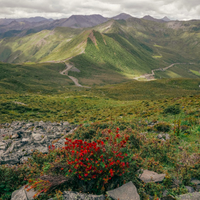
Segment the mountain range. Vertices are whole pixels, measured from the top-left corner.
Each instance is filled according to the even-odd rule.
[[[155,72],[155,78],[176,78],[181,77],[198,78],[200,69],[199,66],[200,62],[199,58],[200,52],[200,20],[182,21],[170,21],[166,16],[162,19],[156,19],[149,16],[139,19],[123,13],[112,18],[105,18],[100,15],[89,15],[91,16],[74,15],[66,19],[52,20],[40,18],[20,21],[15,20],[6,25],[1,25],[0,30],[8,26],[10,31],[2,32],[0,42],[0,61],[14,64],[33,63],[43,63],[47,62],[54,63],[71,63],[77,70],[70,70],[68,74],[79,79],[78,80],[83,84],[89,85],[119,82],[134,78],[146,74],[151,74],[152,70],[165,68],[173,64],[178,64],[165,71],[160,70]]]
[[[45,29],[50,30],[51,30],[57,27],[61,27],[80,28],[84,28],[93,27],[100,24],[105,22],[111,19],[118,20],[127,20],[128,18],[132,18],[132,16],[128,14],[124,13],[122,13],[118,15],[111,18],[106,18],[102,16],[97,14],[91,15],[73,15],[68,18],[64,18],[55,20],[51,19],[47,19],[43,17],[20,18],[18,19],[0,19],[0,38],[18,36],[23,36],[30,33],[38,32]],[[153,21],[157,21],[161,22],[170,21],[166,16],[162,19],[156,19],[150,16],[146,16],[142,18],[145,19]]]

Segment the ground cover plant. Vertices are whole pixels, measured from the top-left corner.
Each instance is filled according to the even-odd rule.
[[[72,135],[67,136],[66,144],[60,149],[54,149],[53,143],[50,147],[50,152],[45,155],[39,152],[35,152],[32,157],[27,163],[13,167],[2,165],[0,169],[1,182],[0,183],[0,198],[4,200],[9,199],[12,192],[23,185],[27,185],[27,189],[31,187],[38,189],[38,194],[35,199],[47,199],[54,196],[58,196],[65,190],[88,192],[96,194],[104,194],[106,190],[115,188],[122,185],[126,182],[131,181],[135,184],[142,199],[148,199],[148,195],[154,196],[154,198],[161,197],[163,192],[166,190],[173,196],[188,192],[184,186],[196,186],[189,183],[192,178],[200,179],[200,121],[199,117],[200,95],[193,93],[178,97],[175,93],[170,96],[165,93],[161,94],[160,98],[146,95],[140,96],[141,100],[135,100],[133,95],[130,91],[125,97],[124,91],[116,90],[114,85],[88,89],[83,89],[69,88],[67,93],[50,95],[29,93],[23,94],[9,94],[0,96],[0,116],[1,124],[18,120],[21,121],[67,121],[78,126]],[[165,173],[166,176],[163,183],[144,183],[137,178],[141,169],[148,169],[160,173]],[[170,85],[177,86],[175,83],[182,81],[183,85],[178,85],[180,89],[188,80],[168,80]],[[158,134],[169,134],[169,140],[162,140],[157,138]],[[196,83],[192,81],[187,87],[192,87]],[[131,91],[132,87],[125,87]],[[121,87],[127,86],[123,83]],[[145,88],[146,84],[140,87]],[[197,94],[199,90],[194,90]],[[178,184],[175,180],[179,180]]]

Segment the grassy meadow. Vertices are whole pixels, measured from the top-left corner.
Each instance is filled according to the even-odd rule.
[[[24,185],[37,189],[40,194],[36,199],[45,200],[50,198],[61,199],[61,193],[65,190],[97,194],[106,194],[107,190],[113,189],[129,181],[135,184],[142,200],[148,200],[151,195],[156,200],[161,197],[166,189],[168,195],[174,196],[187,193],[186,186],[198,187],[190,181],[196,179],[200,180],[200,98],[199,41],[198,22],[180,22],[158,23],[140,19],[131,18],[117,21],[111,20],[96,27],[85,29],[58,28],[30,34],[20,38],[5,38],[0,40],[0,61],[5,62],[0,64],[0,128],[4,128],[5,124],[15,121],[43,121],[60,122],[65,121],[78,126],[73,134],[67,137],[65,146],[61,149],[53,149],[53,143],[50,147],[50,152],[44,155],[39,152],[34,152],[33,156],[26,163],[16,166],[0,166],[0,200],[9,200],[13,191]],[[141,182],[138,177],[141,169],[146,169],[166,174],[164,181],[158,184]],[[155,81],[137,81],[132,78],[152,72],[153,69],[164,68],[174,63],[179,63],[164,71],[155,71]],[[67,178],[70,184],[59,184],[53,188],[40,178],[47,175],[52,180],[58,175],[63,178]],[[66,68],[65,60],[78,69],[69,71],[68,75],[76,77],[80,84],[90,87],[76,87],[73,82],[68,76],[59,74]],[[162,140],[158,138],[158,134],[169,134],[169,140]],[[4,140],[10,138],[6,135]]]
[[[181,194],[187,193],[186,185],[196,187],[189,182],[191,178],[200,178],[200,161],[199,157],[200,151],[200,112],[199,108],[200,104],[199,79],[165,79],[149,82],[140,82],[134,81],[120,84],[89,88],[68,87],[65,92],[46,94],[45,93],[11,92],[8,94],[1,94],[0,99],[0,120],[3,128],[3,123],[15,121],[49,121],[56,122],[67,121],[78,126],[78,128],[69,138],[76,143],[78,141],[92,142],[101,141],[105,143],[107,151],[107,156],[113,156],[110,146],[120,144],[125,141],[122,152],[127,154],[127,159],[130,158],[128,168],[124,169],[123,176],[117,173],[112,175],[110,180],[103,182],[97,178],[92,181],[86,173],[83,168],[79,169],[81,179],[76,179],[76,171],[69,173],[66,169],[62,167],[60,172],[53,172],[48,163],[56,162],[63,166],[64,159],[58,160],[59,150],[53,151],[44,156],[40,152],[35,152],[31,160],[15,169],[11,173],[12,168],[1,165],[1,180],[7,180],[6,183],[2,182],[0,186],[4,192],[0,192],[0,199],[5,200],[9,199],[13,190],[17,189],[23,184],[28,184],[26,180],[30,180],[29,185],[33,184],[40,191],[45,188],[40,183],[36,177],[41,176],[41,173],[53,176],[59,175],[66,175],[73,178],[70,185],[57,185],[57,191],[46,188],[45,192],[40,195],[35,199],[47,199],[51,197],[60,198],[61,191],[68,190],[88,192],[98,194],[104,194],[106,190],[111,189],[126,182],[131,181],[135,184],[142,199],[148,199],[148,195],[154,196],[154,198],[161,197],[164,190],[167,190],[170,195],[175,196]],[[142,183],[137,177],[137,170],[142,168],[152,170],[159,173],[165,173],[166,175],[164,182],[159,184],[151,183]],[[164,142],[157,138],[158,133],[170,134],[170,140]],[[172,188],[174,179],[179,179],[180,183]],[[99,167],[106,174],[107,172],[105,167]],[[97,159],[101,152],[96,152]],[[118,133],[118,140],[114,140]],[[52,161],[55,155],[56,161]],[[12,182],[16,183],[14,188]],[[90,184],[94,184],[91,189]]]

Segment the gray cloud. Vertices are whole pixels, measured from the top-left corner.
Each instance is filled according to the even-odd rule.
[[[130,14],[135,17],[142,17],[147,14],[157,18],[161,18],[167,16],[172,19],[186,20],[191,19],[200,19],[200,4],[199,0],[175,0],[177,1],[171,0],[122,0],[75,0],[71,1],[65,0],[0,0],[0,18],[13,18],[26,17],[41,16],[49,18],[54,18],[69,17],[70,15],[77,14],[89,15],[90,14],[100,14],[106,17],[110,17],[118,14],[124,12]]]

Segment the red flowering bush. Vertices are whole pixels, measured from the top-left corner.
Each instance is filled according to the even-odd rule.
[[[66,178],[70,181],[70,188],[74,190],[94,193],[98,194],[104,192],[105,190],[112,189],[123,183],[123,175],[129,172],[128,170],[130,163],[131,159],[131,155],[127,151],[126,145],[129,138],[128,135],[121,136],[119,133],[119,129],[118,127],[115,134],[109,131],[110,135],[104,140],[99,140],[91,142],[87,142],[82,140],[74,140],[66,138],[65,146],[56,150],[54,146],[49,146],[49,155],[45,155],[52,161],[48,163],[45,161],[41,175],[42,177],[46,174],[57,175],[61,175]],[[37,188],[38,193],[47,191],[51,186],[52,183],[49,180],[49,185],[45,179],[45,184],[42,184],[41,178],[31,183],[31,188]],[[42,189],[37,187],[43,185]]]

